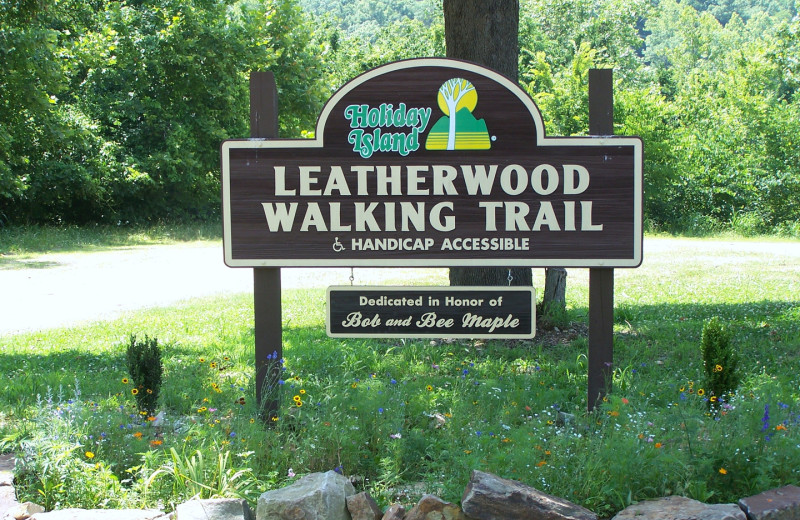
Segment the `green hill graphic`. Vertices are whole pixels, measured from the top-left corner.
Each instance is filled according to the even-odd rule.
[[[477,120],[466,106],[456,113],[456,132],[454,149],[464,150],[491,149],[491,144],[486,123],[484,119]],[[432,127],[426,142],[426,149],[433,150],[443,150],[447,149],[450,120],[449,116],[443,116]]]

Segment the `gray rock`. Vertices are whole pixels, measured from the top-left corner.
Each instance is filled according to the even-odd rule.
[[[382,516],[382,512],[373,498],[367,492],[362,492],[357,494],[351,495],[346,498],[346,502],[347,508],[353,520],[381,520]]]
[[[433,495],[425,495],[420,500],[406,515],[404,520],[468,520],[460,508],[456,505],[445,501]]]
[[[745,498],[739,500],[739,506],[745,511],[746,515],[749,520],[795,520],[800,518],[800,487],[792,485],[788,485],[780,488],[775,489],[753,496]]]
[[[402,505],[398,504],[393,504],[388,507],[383,516],[380,520],[404,520],[405,515],[406,511]]]
[[[549,520],[596,520],[597,516],[589,510],[565,500],[541,492],[520,482],[501,478],[495,475],[474,470],[462,498],[462,506],[464,513],[476,520],[511,520],[526,519]]]
[[[615,516],[613,520],[684,520],[688,519],[697,520],[746,520],[746,516],[736,504],[707,504],[681,496],[671,496],[655,500],[645,501],[628,507]]]
[[[30,517],[30,520],[157,520],[167,519],[167,516],[163,512],[155,510],[135,510],[131,509],[121,510],[90,510],[73,508],[42,513],[37,513]]]
[[[253,516],[249,506],[245,499],[209,499],[205,500],[192,500],[176,506],[176,520],[253,520]]]
[[[46,511],[43,506],[30,502],[23,502],[5,512],[5,519],[14,520],[25,520],[37,513],[42,513]]]
[[[355,494],[355,489],[348,479],[332,470],[324,473],[316,473],[305,476],[288,487],[267,492],[261,495],[258,501],[256,516],[256,520],[351,520],[346,507],[346,497]]]
[[[431,429],[439,429],[443,427],[447,423],[447,419],[443,414],[439,413],[436,413],[430,416],[431,419],[429,427]]]
[[[561,411],[559,411],[556,420],[556,426],[565,426],[575,424],[575,415]]]
[[[8,471],[0,470],[0,487],[13,486],[14,476],[12,471]]]
[[[3,515],[3,513],[16,507],[19,505],[17,501],[14,487],[10,485],[4,485],[0,487],[0,515]]]
[[[18,504],[16,497],[14,486],[14,476],[13,472],[15,461],[13,454],[0,454],[0,519],[5,512],[17,506]]]
[[[9,453],[0,454],[0,472],[12,472],[14,468],[15,464],[15,458],[13,454]]]

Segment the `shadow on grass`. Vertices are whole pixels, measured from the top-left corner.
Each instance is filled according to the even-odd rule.
[[[0,270],[13,270],[36,269],[47,269],[62,266],[63,263],[54,261],[34,260],[30,260],[10,258],[2,258],[0,261]]]
[[[696,304],[620,305],[615,312],[615,365],[664,363],[698,369],[700,337],[704,323],[716,315],[733,333],[733,341],[740,355],[751,364],[760,364],[790,375],[792,363],[800,360],[800,301],[766,301],[735,304]],[[342,374],[364,378],[375,371],[402,373],[411,365],[429,368],[452,353],[465,360],[508,362],[525,360],[543,364],[575,363],[576,357],[587,353],[586,308],[570,310],[572,321],[557,337],[550,332],[540,333],[531,340],[459,340],[343,338],[327,338],[324,326],[285,326],[283,332],[284,356],[290,369],[332,381]],[[36,404],[38,399],[69,399],[79,390],[86,399],[101,399],[121,392],[120,379],[127,375],[124,347],[101,353],[86,352],[81,344],[48,351],[47,342],[31,334],[0,338],[0,372],[5,390],[0,395],[0,410],[20,411]],[[252,323],[243,323],[239,329],[219,338],[220,348],[229,348],[240,371],[251,370],[254,364]],[[194,345],[178,339],[178,345],[164,345],[165,366],[179,358],[196,360],[198,356],[210,356],[204,345]],[[165,386],[179,368],[175,365],[165,376]]]
[[[709,304],[705,303],[673,303],[638,305],[626,304],[618,305],[615,309],[615,323],[659,320],[667,323],[706,320],[716,317],[727,323],[747,323],[757,320],[775,320],[782,322],[797,320],[800,316],[800,301],[785,301],[763,300],[758,302]]]
[[[691,304],[623,305],[615,309],[615,364],[664,360],[680,361],[696,350],[698,355],[703,325],[713,317],[718,317],[733,334],[733,341],[742,356],[760,359],[762,363],[800,358],[800,302],[762,301],[742,304]],[[538,329],[536,337],[530,340],[458,340],[400,339],[328,339],[323,328],[287,328],[282,335],[289,355],[303,358],[305,364],[319,365],[321,369],[343,366],[352,370],[369,363],[369,357],[380,358],[389,355],[394,351],[412,346],[419,349],[422,357],[441,351],[466,350],[476,357],[508,360],[546,356],[553,362],[574,361],[576,355],[587,352],[588,341],[587,308],[578,308],[570,311],[570,321],[561,327],[545,330]]]
[[[0,352],[0,372],[2,376],[4,389],[0,396],[0,411],[14,411],[18,417],[28,408],[43,402],[64,403],[71,399],[98,400],[126,392],[131,388],[122,384],[122,378],[128,377],[127,362],[124,347],[113,352],[93,353],[74,350],[63,350],[46,353]],[[186,347],[164,344],[162,354],[166,370],[172,359],[183,358],[195,359],[197,351]],[[165,378],[165,388],[169,383],[168,373]]]

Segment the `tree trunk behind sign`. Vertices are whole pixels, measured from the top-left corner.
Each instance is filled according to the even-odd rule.
[[[566,283],[567,274],[566,269],[562,268],[546,268],[544,295],[543,293],[542,312],[545,314],[553,314],[557,315],[566,309],[565,301]]]
[[[516,82],[518,78],[518,44],[519,0],[444,0],[443,5],[447,57],[471,61],[498,71]],[[449,273],[450,285],[473,285],[488,286],[509,284],[509,270],[505,268],[450,268]],[[511,285],[532,285],[531,268],[512,268],[510,273]]]
[[[516,82],[518,78],[518,52],[519,0],[444,0],[443,5],[447,57],[475,62],[498,71]]]

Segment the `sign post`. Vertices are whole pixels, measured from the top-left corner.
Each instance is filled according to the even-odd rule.
[[[610,388],[613,374],[613,335],[614,313],[614,268],[593,267],[589,272],[589,330],[588,353],[588,385],[587,407],[590,412]],[[608,136],[613,134],[613,69],[589,69],[589,135]]]
[[[265,402],[265,395],[270,384],[274,385],[279,377],[282,357],[281,267],[255,267],[253,271],[254,277],[254,319],[256,400],[265,419],[276,417],[279,406],[278,394],[271,391],[269,400]],[[278,104],[276,83],[273,72],[252,72],[250,78],[250,125],[252,138],[278,138]]]

